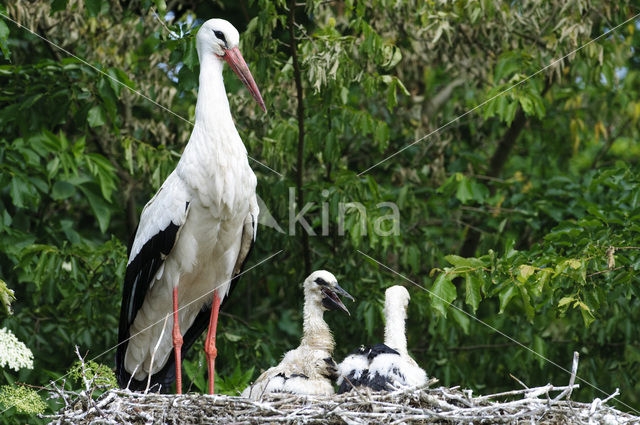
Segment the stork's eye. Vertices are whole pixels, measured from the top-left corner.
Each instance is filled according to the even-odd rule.
[[[314,280],[314,282],[317,284],[322,286],[326,286],[329,284],[325,280],[319,277]]]
[[[226,44],[226,40],[223,32],[216,30],[214,30],[214,34],[215,36]]]

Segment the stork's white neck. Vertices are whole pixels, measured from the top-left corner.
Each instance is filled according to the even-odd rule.
[[[192,188],[196,189],[204,206],[216,208],[216,214],[222,214],[221,207],[235,208],[237,202],[241,202],[239,207],[246,208],[246,194],[251,193],[256,184],[255,177],[248,164],[247,151],[236,129],[231,114],[222,75],[223,61],[210,51],[200,55],[200,82],[196,107],[196,122],[176,170],[177,174]]]
[[[335,343],[332,334],[328,325],[323,318],[324,311],[321,306],[321,302],[318,297],[314,297],[306,296],[303,312],[304,317],[303,328],[303,337],[301,341],[301,346],[308,346],[315,349],[322,349],[332,353],[334,348]]]
[[[402,355],[408,355],[406,333],[405,329],[406,313],[406,307],[394,303],[386,302],[384,311],[386,320],[385,329],[385,335],[384,339],[386,345],[398,351]]]
[[[200,64],[199,87],[195,113],[196,117],[196,126],[205,126],[204,130],[208,132],[218,127],[218,129],[231,127],[235,130],[225,89],[222,72],[224,61],[212,53],[208,53],[200,55]]]

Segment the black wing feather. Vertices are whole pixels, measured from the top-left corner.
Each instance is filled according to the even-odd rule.
[[[379,343],[381,344],[376,344],[373,346],[369,347],[368,359],[371,361],[372,360],[376,357],[381,354],[392,354],[399,355],[398,351],[395,350],[385,344]]]
[[[125,275],[119,325],[118,346],[116,354],[116,373],[119,385],[124,388],[129,382],[130,374],[125,371],[124,364],[125,355],[128,345],[129,329],[143,303],[151,282],[164,260],[165,256],[169,254],[175,243],[180,226],[171,222],[167,227],[156,234],[145,243],[136,257],[128,264]],[[133,238],[129,247],[129,252],[133,242]],[[143,388],[147,386],[145,380]]]
[[[368,369],[362,372],[360,376],[356,379],[355,375],[355,371],[351,371],[343,380],[338,390],[338,394],[340,394],[351,391],[353,387],[363,386],[368,387],[375,391],[389,390],[390,379],[377,373],[371,374]],[[374,358],[382,354],[392,354],[399,355],[398,352],[385,344],[378,343],[372,346],[361,346],[353,351],[350,355],[357,355],[366,356],[370,365]],[[402,376],[399,371],[394,370],[398,375]]]

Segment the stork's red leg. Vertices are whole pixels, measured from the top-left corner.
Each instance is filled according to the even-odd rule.
[[[173,330],[172,335],[173,339],[173,343],[175,354],[176,380],[177,394],[182,394],[181,365],[181,348],[183,344],[183,338],[180,332],[179,326],[178,309],[178,300],[177,287],[175,287],[173,291]]]
[[[205,349],[208,367],[209,387],[209,394],[214,394],[215,363],[215,359],[217,355],[217,350],[215,344],[218,315],[220,304],[220,299],[217,292],[215,290],[210,319],[209,327],[205,343]]]

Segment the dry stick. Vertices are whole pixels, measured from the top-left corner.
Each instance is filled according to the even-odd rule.
[[[92,379],[88,381],[87,377],[84,359],[79,352],[79,348],[76,344],[75,351],[79,359],[81,368],[81,374],[82,382],[84,383],[85,389],[82,393],[86,398],[86,403],[89,412],[93,408],[98,407],[93,399],[93,393],[95,389],[96,385],[97,371],[94,373]],[[100,409],[96,409],[99,413],[103,414]],[[93,405],[93,407],[89,406]]]
[[[613,393],[603,400],[602,399],[602,404],[604,404],[613,398],[619,395],[620,395],[620,393],[619,388],[615,388],[617,389]]]
[[[349,384],[356,393],[364,402],[370,401],[371,400],[367,400],[364,396],[352,382],[345,376],[344,377],[344,378]]]
[[[493,399],[506,396],[522,394],[530,394],[547,387],[546,385],[542,387],[532,388],[516,390],[501,392],[499,393],[482,396],[477,397],[472,400],[476,401],[480,401]],[[558,391],[565,390],[569,387],[565,386],[558,387],[552,386],[548,391]]]
[[[577,373],[579,358],[579,353],[575,350],[573,354],[573,359],[571,373],[569,383],[569,388],[563,392],[554,399],[555,401],[559,400],[565,396],[568,401],[572,393]]]
[[[529,389],[529,387],[520,380],[514,376],[514,375],[510,373],[509,376],[515,380],[517,382],[523,387],[526,389]]]
[[[141,364],[137,364],[133,371],[132,372],[128,381],[126,388],[128,390],[135,374],[136,374],[138,369],[140,365]]]
[[[76,344],[75,348],[75,352],[78,357],[80,360],[81,371],[81,375],[82,381],[85,387],[85,390],[89,391],[88,383],[86,382],[86,378],[84,358],[80,355],[78,346]]]
[[[153,365],[155,355],[159,347],[160,343],[162,340],[166,327],[167,322],[169,315],[168,313],[165,318],[162,330],[157,342],[152,353],[148,374],[147,383],[144,393],[147,393],[149,389],[152,375]],[[179,359],[176,359],[176,365],[178,361],[179,363]]]

